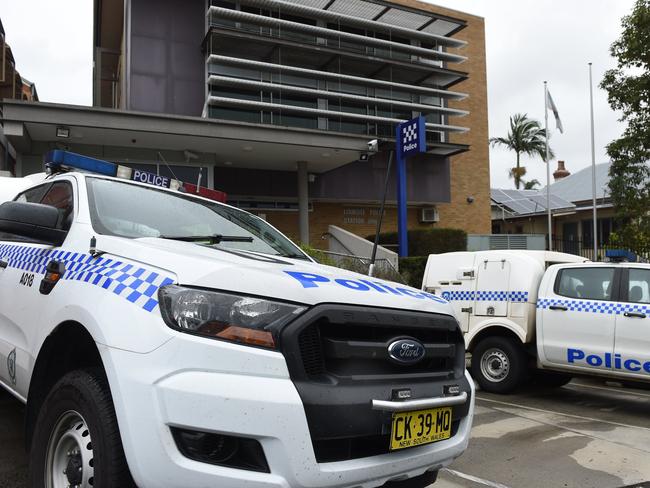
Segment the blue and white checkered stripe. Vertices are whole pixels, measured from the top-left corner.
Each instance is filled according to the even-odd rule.
[[[637,312],[650,314],[650,306],[642,304],[623,303],[603,301],[595,301],[549,298],[539,298],[537,304],[537,309],[547,309],[552,306],[564,306],[570,311],[605,314],[613,314],[618,315],[627,312]]]
[[[508,301],[518,303],[523,303],[528,301],[528,292],[522,291],[479,291],[460,290],[456,291],[446,291],[442,293],[443,298],[449,301]]]
[[[168,285],[174,282],[171,278],[139,266],[103,257],[94,258],[88,254],[78,253],[62,250],[51,250],[21,245],[0,244],[0,257],[8,261],[8,266],[22,271],[45,275],[47,264],[53,259],[64,263],[66,270],[63,280],[80,281],[96,286],[113,293],[148,312],[154,311],[158,307],[157,292],[160,287]]]

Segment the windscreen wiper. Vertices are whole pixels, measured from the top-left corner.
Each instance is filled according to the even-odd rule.
[[[158,236],[163,239],[187,242],[207,242],[211,245],[215,244],[219,244],[223,242],[242,242],[253,243],[253,237],[241,236],[232,236],[217,234],[209,236]]]

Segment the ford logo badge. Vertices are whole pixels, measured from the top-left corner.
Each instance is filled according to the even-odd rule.
[[[396,340],[389,344],[388,351],[390,358],[395,362],[405,365],[410,365],[415,364],[424,359],[426,352],[424,345],[418,341],[413,339],[399,339],[401,340]]]

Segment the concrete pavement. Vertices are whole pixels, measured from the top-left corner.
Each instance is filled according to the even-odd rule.
[[[478,392],[476,414],[470,447],[466,453],[441,474],[434,488],[618,488],[626,485],[649,488],[641,483],[650,479],[650,391],[633,388],[620,388],[593,381],[577,380],[562,388],[545,390],[532,386],[514,395],[501,396]],[[27,457],[24,451],[23,434],[24,409],[20,403],[4,391],[0,391],[0,488],[27,488]]]

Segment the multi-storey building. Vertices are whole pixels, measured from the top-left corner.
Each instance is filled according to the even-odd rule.
[[[50,105],[30,112],[23,103],[4,107],[24,127],[17,131],[17,141],[30,132],[31,146],[22,170],[36,169],[35,152],[58,143],[83,152],[160,172],[174,172],[227,192],[232,203],[256,212],[291,235],[319,244],[332,223],[362,236],[373,233],[390,151],[386,150],[372,156],[366,149],[370,140],[392,141],[396,123],[423,114],[427,122],[427,153],[408,162],[409,227],[459,227],[478,234],[490,232],[490,209],[484,19],[412,0],[95,0],[95,47],[94,110]],[[396,226],[395,184],[389,185],[389,204],[384,229],[391,230]],[[43,135],[43,120],[70,128],[68,141],[57,139],[54,129]]]
[[[4,28],[0,20],[0,99],[13,99],[31,101],[38,101],[35,84],[21,77],[16,67],[16,64],[11,47],[7,42]],[[15,171],[16,157],[15,149],[7,140],[0,126],[0,175],[8,174],[13,175]]]

